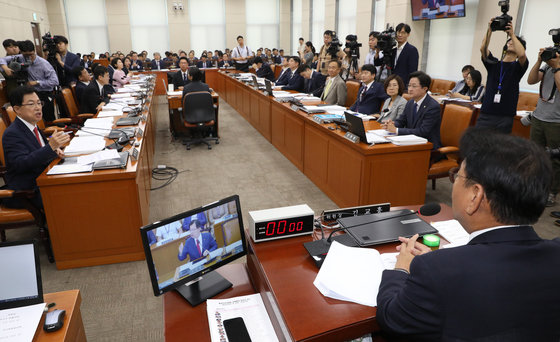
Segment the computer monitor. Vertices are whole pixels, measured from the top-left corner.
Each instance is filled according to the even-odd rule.
[[[235,195],[196,209],[190,210],[167,219],[150,224],[141,228],[141,235],[154,294],[158,296],[170,290],[176,290],[194,306],[232,286],[233,285],[214,270],[241,257],[246,255],[246,242],[243,227],[239,196]]]
[[[43,303],[43,296],[39,257],[37,243],[34,241],[21,241],[17,242],[0,243],[0,310],[36,304]]]

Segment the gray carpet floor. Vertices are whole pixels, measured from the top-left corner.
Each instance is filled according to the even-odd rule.
[[[239,194],[245,222],[247,211],[306,203],[318,214],[324,209],[337,208],[335,204],[231,107],[222,100],[220,104],[220,143],[209,150],[203,145],[195,146],[188,152],[180,141],[172,140],[168,127],[167,100],[160,95],[156,112],[156,142],[155,165],[165,165],[174,167],[181,171],[176,180],[168,186],[151,192],[150,220],[155,221],[214,201],[233,194]],[[83,299],[81,309],[88,341],[164,341],[162,298],[153,296],[145,261],[134,262],[66,270],[57,270],[54,264],[49,264],[44,251],[40,254],[44,292],[53,292],[79,288]],[[451,185],[448,179],[439,179],[435,191],[431,189],[431,182],[426,184],[426,202],[439,202],[451,205]],[[549,216],[550,210],[560,210],[559,205],[547,209],[535,227],[542,238],[560,237],[560,228],[553,224],[554,219]],[[14,231],[7,231],[8,240],[38,237],[37,228],[30,227]],[[152,181],[152,187],[159,185],[158,181]]]

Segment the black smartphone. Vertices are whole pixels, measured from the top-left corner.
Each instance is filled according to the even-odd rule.
[[[229,342],[252,342],[245,324],[241,317],[235,317],[237,318],[228,319],[223,321],[224,328],[226,332],[227,336]]]

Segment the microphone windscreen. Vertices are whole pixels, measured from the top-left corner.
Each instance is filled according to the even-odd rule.
[[[419,213],[424,216],[430,216],[438,214],[440,212],[441,208],[440,204],[433,202],[432,203],[428,203],[424,205],[419,209]]]

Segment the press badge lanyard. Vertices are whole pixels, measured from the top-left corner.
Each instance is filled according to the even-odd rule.
[[[502,84],[505,74],[505,73],[503,70],[503,60],[501,60],[500,63],[500,74],[499,79],[498,90],[494,97],[494,103],[500,103],[501,99],[501,94]]]

